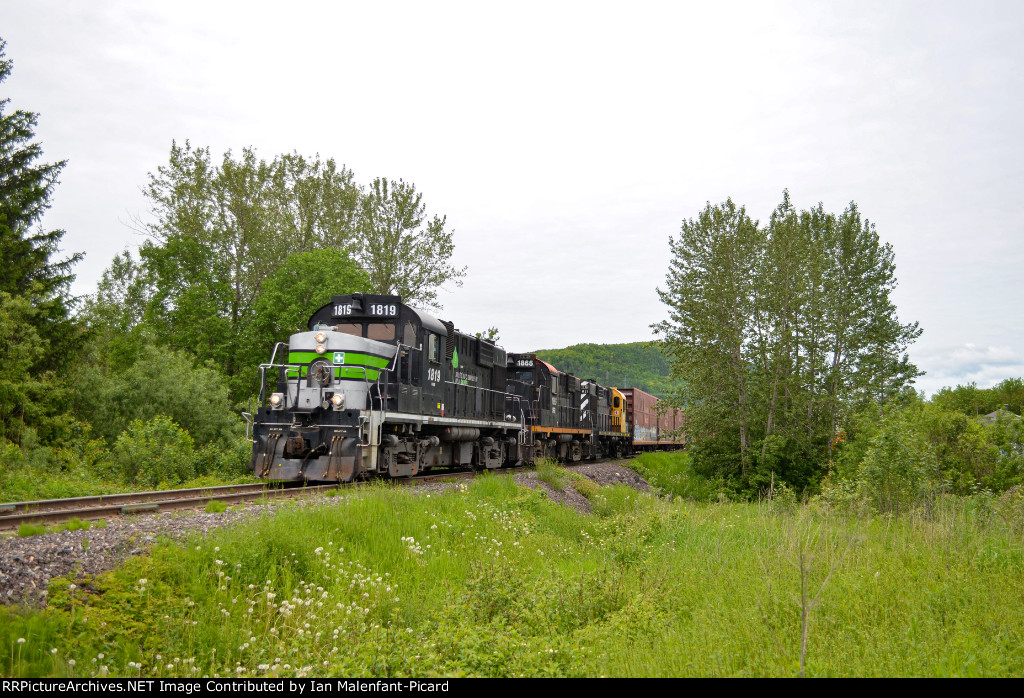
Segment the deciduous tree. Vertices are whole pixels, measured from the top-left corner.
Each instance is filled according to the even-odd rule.
[[[401,295],[406,302],[438,307],[438,289],[448,281],[459,287],[466,270],[453,267],[449,262],[454,251],[453,232],[445,230],[446,219],[436,215],[428,221],[422,196],[411,183],[376,178],[362,197],[359,221],[359,246],[357,257],[368,273],[371,292]]]

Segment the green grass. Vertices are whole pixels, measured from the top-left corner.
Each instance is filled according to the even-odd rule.
[[[536,461],[535,468],[537,477],[548,484],[555,490],[560,492],[564,490],[569,480],[569,476],[566,470],[558,466],[555,460],[548,458],[544,458]]]
[[[51,531],[45,524],[36,524],[25,522],[19,525],[18,530],[18,536],[23,537],[27,537],[46,534]]]
[[[658,492],[695,501],[714,501],[718,499],[720,488],[713,482],[693,472],[690,456],[684,451],[674,451],[672,452],[649,452],[641,454],[630,463],[630,467],[637,471]]]
[[[227,510],[228,507],[226,503],[221,501],[215,500],[209,500],[205,508],[206,513],[221,513]]]
[[[105,528],[108,523],[104,520],[95,522],[83,521],[77,518],[74,518],[66,522],[52,526],[48,526],[44,524],[34,524],[26,522],[19,525],[17,533],[21,537],[25,537],[65,531],[87,530],[93,526],[101,528]]]
[[[1,668],[6,675],[227,676],[308,675],[419,676],[795,676],[801,671],[801,632],[806,631],[805,675],[1021,676],[1024,672],[1024,541],[1012,520],[972,500],[946,499],[926,517],[917,512],[901,518],[845,518],[828,509],[797,505],[784,511],[769,504],[701,503],[653,497],[620,485],[598,488],[591,497],[594,514],[584,516],[506,478],[485,475],[446,494],[417,494],[400,487],[371,486],[316,507],[290,508],[181,543],[166,542],[108,575],[84,581],[54,580],[45,610],[0,610]],[[801,588],[819,600],[801,625]]]

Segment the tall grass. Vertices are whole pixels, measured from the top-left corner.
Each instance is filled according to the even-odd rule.
[[[2,666],[6,675],[235,676],[300,675],[657,676],[696,675],[913,675],[1016,676],[1024,673],[1024,560],[1020,532],[969,502],[950,500],[926,517],[857,519],[806,506],[666,501],[620,485],[600,488],[590,497],[594,513],[584,516],[506,478],[485,476],[445,494],[420,494],[380,484],[311,508],[293,508],[183,543],[165,543],[101,579],[53,582],[45,611],[5,611],[0,621],[0,645],[11,649]]]
[[[630,466],[646,479],[651,486],[661,493],[676,496],[695,501],[714,501],[718,499],[721,488],[715,482],[697,474],[693,470],[689,454],[683,450],[671,452],[646,452],[634,459]]]

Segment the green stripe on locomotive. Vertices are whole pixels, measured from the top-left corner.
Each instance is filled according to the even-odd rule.
[[[380,369],[386,368],[392,360],[387,357],[351,351],[339,352],[329,351],[321,355],[313,351],[291,351],[288,356],[288,364],[308,364],[320,358],[332,363],[335,354],[344,354],[343,365],[333,364],[333,378],[343,380],[377,380],[380,374]],[[291,369],[287,371],[287,378],[306,378],[308,366],[303,365],[298,369]]]

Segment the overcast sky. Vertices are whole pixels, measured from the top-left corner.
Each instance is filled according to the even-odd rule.
[[[649,325],[666,317],[655,290],[665,280],[669,237],[706,205],[730,197],[764,221],[787,187],[798,209],[820,203],[838,214],[852,199],[895,251],[899,287],[894,296],[902,322],[919,321],[924,331],[910,355],[927,374],[917,384],[929,393],[944,385],[976,381],[983,386],[1024,373],[1024,135],[1024,2],[935,2],[451,3],[65,2],[0,0],[0,30],[15,70],[2,89],[16,107],[40,113],[38,132],[47,160],[69,160],[44,225],[66,230],[65,248],[86,251],[73,291],[89,294],[116,252],[142,242],[129,222],[148,213],[140,191],[148,173],[166,161],[172,139],[210,147],[214,155],[252,145],[266,160],[281,152],[317,153],[348,165],[363,184],[380,175],[415,182],[431,214],[444,214],[455,233],[456,264],[469,266],[465,284],[442,293],[443,316],[467,332],[498,326],[503,345],[514,352],[589,342],[625,342],[651,339]]]

